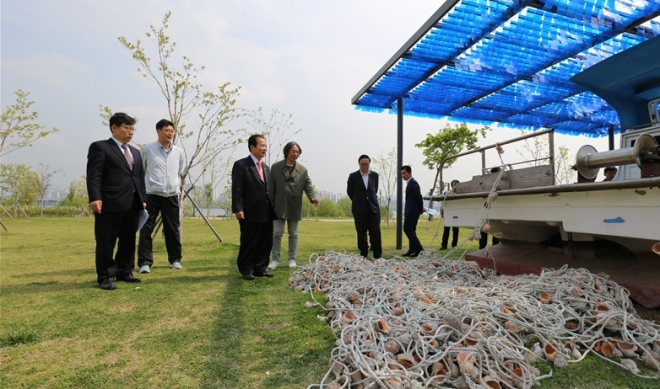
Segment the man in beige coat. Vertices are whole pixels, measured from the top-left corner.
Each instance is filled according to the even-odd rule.
[[[295,142],[289,142],[283,147],[284,159],[273,164],[271,168],[271,180],[273,184],[274,209],[277,216],[273,223],[273,240],[270,269],[278,268],[280,258],[281,244],[285,222],[288,227],[289,244],[288,249],[288,262],[289,268],[295,268],[298,237],[298,223],[302,218],[302,206],[303,192],[314,205],[318,207],[321,202],[316,198],[306,167],[296,162],[302,151],[300,146]]]

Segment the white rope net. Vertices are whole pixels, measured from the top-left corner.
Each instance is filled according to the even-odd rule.
[[[413,260],[368,260],[358,255],[329,251],[311,257],[309,263],[292,273],[289,283],[290,287],[309,294],[308,308],[318,305],[313,292],[325,292],[328,301],[325,305],[326,315],[318,315],[319,320],[328,322],[337,339],[331,355],[330,368],[320,383],[308,388],[393,388],[530,388],[553,373],[543,375],[532,364],[541,359],[559,369],[581,360],[590,352],[641,377],[659,379],[660,361],[659,325],[640,318],[635,312],[626,289],[611,281],[582,269],[544,270],[540,275],[502,276],[489,269],[482,270],[468,262],[435,258],[430,251]]]

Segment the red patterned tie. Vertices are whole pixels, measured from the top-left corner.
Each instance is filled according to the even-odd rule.
[[[264,178],[262,167],[261,161],[257,161],[257,169],[260,177],[263,182]]]
[[[128,144],[123,144],[122,146],[124,153],[124,155],[128,164],[130,169],[132,170],[133,165],[132,156],[127,145]]]

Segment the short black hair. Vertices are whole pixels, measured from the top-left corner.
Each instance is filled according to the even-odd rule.
[[[283,149],[284,157],[285,158],[287,158],[289,152],[293,146],[297,146],[299,150],[299,154],[302,154],[302,149],[298,143],[296,142],[291,141],[286,144]]]
[[[361,155],[358,159],[358,163],[361,159],[367,158],[365,159],[368,159],[370,163],[371,161],[371,160],[369,156],[365,154]]]
[[[618,170],[617,168],[612,166],[609,166],[604,169],[604,173],[611,172],[609,171],[617,172]]]
[[[500,171],[502,169],[499,167],[494,167],[491,169],[491,173],[496,173]]]
[[[166,119],[162,119],[156,123],[156,129],[159,130],[167,126],[171,126],[174,127],[174,123]]]
[[[263,135],[259,134],[252,134],[248,139],[248,148],[251,152],[251,146],[256,147],[258,143],[257,139],[260,138],[264,139],[265,141],[265,137]]]
[[[134,125],[137,121],[136,119],[124,113],[119,112],[114,114],[113,114],[109,120],[109,127],[112,132],[112,126],[130,125]]]
[[[409,165],[405,165],[401,167],[401,170],[403,170],[407,172],[407,173],[411,173],[412,171],[411,167]]]
[[[457,183],[456,184],[460,183],[460,181],[456,179],[455,179],[451,181],[451,184]]]

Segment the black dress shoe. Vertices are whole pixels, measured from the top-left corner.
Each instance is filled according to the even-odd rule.
[[[409,257],[413,258],[418,256],[420,252],[414,252],[410,254]]]
[[[412,251],[408,251],[405,253],[401,255],[404,257],[406,257],[411,255]]]
[[[272,278],[274,275],[272,273],[264,272],[262,273],[255,273],[254,276],[257,277],[265,277]]]
[[[121,276],[116,276],[116,280],[131,283],[137,283],[141,282],[141,279],[133,276],[131,273],[127,273],[129,274],[119,275]]]
[[[106,290],[115,290],[116,288],[116,286],[112,279],[104,279],[99,285],[101,289]]]
[[[440,250],[447,250],[448,248],[448,247],[444,245],[440,247]],[[453,247],[455,247],[454,245]]]
[[[246,275],[242,275],[242,277],[245,281],[246,280],[250,281],[255,280],[255,276],[250,274],[244,274]]]

